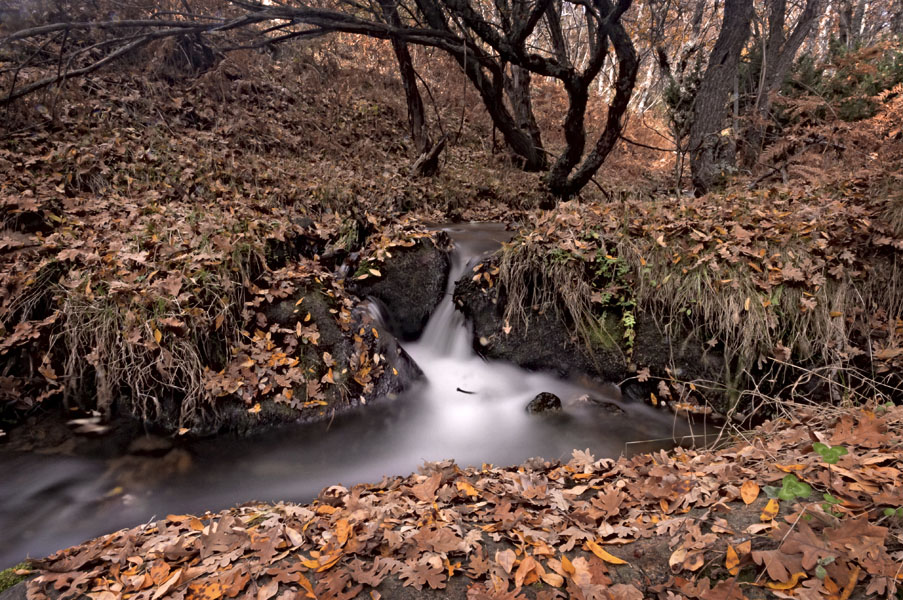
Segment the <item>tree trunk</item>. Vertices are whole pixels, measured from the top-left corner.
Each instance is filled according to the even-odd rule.
[[[426,122],[424,105],[417,86],[416,75],[407,43],[400,39],[392,37],[391,42],[398,64],[399,71],[405,94],[410,132],[419,157],[428,154],[432,147],[432,142]],[[380,4],[384,17],[390,25],[401,28],[402,24],[397,11],[397,6],[394,0],[380,0]]]
[[[728,99],[738,66],[741,52],[749,37],[753,5],[752,0],[726,0],[721,30],[711,55],[694,103],[693,118],[690,134],[689,148],[692,179],[698,193],[705,193],[717,182],[721,174],[717,159],[717,151],[720,144],[720,135],[728,109]]]
[[[510,149],[524,161],[523,168],[528,171],[541,171],[546,169],[548,164],[545,153],[535,146],[534,142],[528,133],[519,128],[504,103],[504,73],[490,59],[481,64],[474,55],[477,50],[463,47],[459,50],[447,50],[458,63],[479,93],[495,127],[501,132]],[[416,0],[417,5],[431,29],[451,34],[448,23],[438,3],[434,0]],[[491,72],[491,78],[483,71],[484,67]]]
[[[767,61],[763,67],[765,71],[765,87],[763,99],[767,107],[769,94],[775,92],[780,88],[791,68],[796,55],[805,40],[813,30],[823,9],[823,0],[807,0],[804,8],[789,38],[785,38],[784,34],[786,13],[786,0],[770,0],[769,5],[769,31],[766,46]]]
[[[559,157],[546,179],[549,189],[556,197],[567,198],[576,194],[591,180],[620,138],[623,123],[622,119],[628,107],[636,80],[639,64],[635,49],[620,20],[620,15],[613,17],[616,11],[608,0],[596,0],[596,6],[602,14],[609,14],[609,18],[599,24],[600,30],[596,32],[599,37],[594,44],[595,53],[586,71],[580,76],[575,75],[564,81],[569,101],[569,109],[565,119],[564,128],[567,146]],[[603,65],[608,40],[612,43],[617,61],[617,74],[615,84],[615,94],[608,107],[605,128],[581,164],[577,166],[584,152],[586,141],[584,121],[590,86]],[[630,2],[625,2],[620,5],[620,10],[627,10]]]
[[[763,61],[761,67],[763,73],[760,78],[761,88],[757,92],[757,101],[754,107],[750,127],[746,133],[744,150],[740,155],[745,166],[754,165],[764,145],[768,116],[772,94],[779,90],[791,68],[796,55],[805,40],[813,30],[823,9],[823,0],[807,0],[803,10],[789,37],[785,37],[787,4],[786,0],[768,0],[768,32],[764,42]]]
[[[532,105],[531,90],[531,76],[529,71],[515,65],[510,65],[511,76],[506,78],[505,84],[507,94],[512,107],[517,126],[529,135],[536,149],[542,151],[543,147],[540,130],[535,118]]]

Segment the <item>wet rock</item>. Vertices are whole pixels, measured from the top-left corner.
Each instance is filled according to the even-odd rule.
[[[237,401],[225,401],[217,410],[216,421],[206,425],[206,431],[201,427],[192,428],[193,433],[210,433],[225,429],[244,435],[281,424],[329,419],[354,407],[400,393],[423,375],[422,371],[398,343],[382,322],[362,305],[352,310],[350,323],[340,323],[340,305],[332,295],[315,285],[309,285],[297,290],[291,297],[259,307],[254,318],[257,326],[263,329],[275,326],[277,331],[292,332],[298,327],[315,326],[319,337],[316,344],[298,344],[293,355],[306,368],[316,370],[315,374],[310,378],[325,403],[297,403],[293,406],[267,398],[261,399],[253,412],[246,405]],[[332,383],[323,385],[324,353],[330,354]],[[310,392],[303,382],[294,389],[294,398],[308,399]]]
[[[571,332],[571,327],[556,313],[532,313],[527,324],[517,321],[508,323],[509,328],[506,333],[503,312],[505,298],[499,299],[497,288],[484,289],[469,277],[465,276],[455,284],[454,297],[456,305],[472,323],[475,341],[474,348],[480,354],[488,358],[510,361],[529,370],[550,371],[562,377],[575,376],[579,374],[601,375],[604,380],[619,381],[627,376],[627,359],[619,349],[599,349],[591,355]]]
[[[551,412],[556,412],[561,410],[561,400],[554,394],[546,392],[542,392],[531,400],[526,407],[527,412],[533,414],[539,414]]]
[[[450,267],[449,254],[429,240],[424,240],[409,248],[393,250],[393,256],[380,266],[381,277],[348,282],[348,289],[362,298],[370,296],[379,300],[386,309],[386,324],[391,332],[403,341],[415,340],[421,334],[429,318],[444,294]]]
[[[612,402],[604,400],[585,394],[576,399],[576,403],[587,405],[614,416],[621,416],[626,415],[626,411],[616,404]]]
[[[621,407],[614,403],[610,402],[593,399],[591,399],[593,403],[597,406],[604,412],[609,414],[613,416],[623,416],[627,414]]]
[[[129,454],[148,456],[163,456],[174,448],[173,439],[160,436],[148,434],[135,438],[129,445],[128,450]]]
[[[278,269],[284,267],[287,263],[300,257],[312,258],[316,255],[322,255],[327,249],[328,241],[320,237],[311,227],[313,223],[309,218],[295,219],[295,223],[301,230],[283,240],[269,239],[265,251],[267,266],[272,269]]]
[[[0,592],[0,600],[26,600],[27,596],[27,581],[23,581],[7,589]]]

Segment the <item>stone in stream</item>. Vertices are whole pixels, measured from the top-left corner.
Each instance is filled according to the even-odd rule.
[[[614,416],[621,416],[626,415],[626,411],[614,402],[602,400],[588,394],[584,394],[577,398],[576,403],[589,405],[597,408],[604,412]]]
[[[560,411],[562,406],[561,401],[556,395],[546,392],[542,392],[532,399],[526,407],[527,412],[533,414],[540,414]]]

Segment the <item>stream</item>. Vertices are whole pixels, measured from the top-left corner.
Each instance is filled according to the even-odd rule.
[[[212,512],[250,501],[311,501],[325,486],[377,482],[386,476],[411,474],[425,461],[453,459],[460,465],[515,464],[533,457],[567,461],[574,449],[589,449],[597,458],[620,456],[626,442],[684,435],[685,431],[669,414],[641,404],[623,403],[615,387],[560,379],[548,374],[526,371],[512,364],[481,359],[472,348],[470,328],[451,301],[452,285],[479,257],[497,248],[509,235],[500,224],[467,224],[445,227],[455,244],[447,292],[419,340],[403,345],[424,372],[423,380],[395,399],[387,399],[324,422],[287,427],[248,437],[223,436],[183,443],[163,456],[127,457],[105,460],[55,454],[0,452],[0,570],[29,557],[40,557],[96,536],[172,514]],[[528,402],[540,392],[551,392],[563,400],[562,412],[533,416],[524,410]],[[584,397],[619,405],[625,414],[615,414]]]

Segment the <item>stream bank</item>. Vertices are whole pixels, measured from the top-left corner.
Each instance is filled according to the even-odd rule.
[[[396,344],[424,375],[400,393],[333,414],[326,419],[208,437],[163,435],[144,437],[139,430],[114,430],[114,438],[82,433],[76,435],[94,450],[80,453],[65,436],[72,431],[63,421],[56,424],[60,438],[38,423],[31,433],[45,432],[45,448],[55,446],[58,453],[10,452],[12,448],[28,449],[15,429],[0,458],[0,466],[8,483],[0,491],[0,528],[6,533],[0,563],[18,561],[25,555],[40,556],[91,537],[163,514],[217,510],[252,500],[308,502],[328,486],[357,484],[412,472],[425,461],[438,461],[453,457],[460,465],[517,464],[536,456],[563,459],[579,446],[604,457],[622,454],[628,441],[672,439],[690,432],[683,423],[674,421],[671,415],[642,403],[623,402],[614,386],[585,380],[561,378],[546,371],[527,371],[511,363],[484,359],[473,351],[473,331],[452,300],[454,286],[474,264],[481,261],[511,234],[501,225],[462,225],[447,228],[456,243],[449,259],[450,277],[419,340]],[[561,410],[546,414],[529,414],[526,408],[532,397],[549,392],[561,399]],[[365,311],[380,330],[379,342],[389,344],[392,337],[382,328],[381,309]],[[122,452],[110,452],[113,445],[120,445]],[[372,299],[370,309],[380,305]]]

